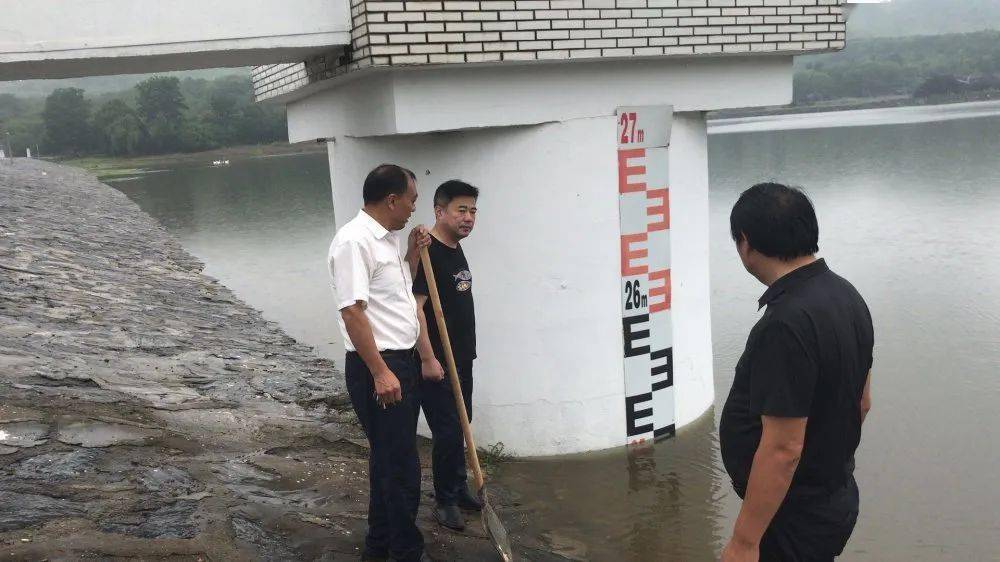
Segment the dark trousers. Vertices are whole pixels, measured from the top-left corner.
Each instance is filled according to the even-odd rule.
[[[346,384],[353,407],[366,434],[371,449],[369,463],[370,498],[365,549],[368,554],[382,556],[389,554],[396,560],[405,561],[418,560],[423,551],[423,538],[415,523],[420,497],[420,467],[416,444],[416,426],[419,410],[419,365],[413,351],[390,351],[382,353],[383,359],[399,380],[402,390],[402,401],[384,408],[377,403],[372,374],[356,352],[347,352],[345,363]]]
[[[432,467],[436,501],[440,505],[455,505],[459,493],[467,484],[467,476],[464,450],[464,438],[450,380],[446,374],[443,381],[429,381],[421,379],[421,404],[433,437]],[[473,388],[472,369],[473,361],[458,362],[457,369],[468,416],[471,422],[472,416],[472,405],[471,401]]]
[[[853,531],[859,512],[859,491],[853,475],[841,488],[831,493],[825,493],[801,498],[789,496],[780,508],[763,536],[760,548],[760,562],[830,562],[843,551]]]

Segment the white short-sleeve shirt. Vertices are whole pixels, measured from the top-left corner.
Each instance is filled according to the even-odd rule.
[[[364,303],[365,311],[373,332],[375,343],[379,350],[405,350],[415,347],[419,328],[416,302],[412,292],[412,278],[407,264],[400,256],[399,235],[384,228],[362,209],[357,216],[338,230],[329,248],[328,263],[335,300],[338,311],[360,301]],[[357,351],[347,332],[342,315],[338,314],[338,322],[347,351]]]

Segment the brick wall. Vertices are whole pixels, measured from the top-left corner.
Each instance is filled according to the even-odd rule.
[[[271,65],[255,68],[253,75],[256,99],[265,99],[322,79],[365,67],[407,65],[581,59],[648,56],[712,56],[776,52],[810,52],[841,49],[845,44],[846,28],[841,0],[554,0],[530,1],[375,1],[351,0],[353,21],[352,44],[344,53],[336,52],[297,64]]]

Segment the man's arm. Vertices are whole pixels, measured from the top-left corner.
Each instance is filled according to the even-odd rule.
[[[417,306],[420,330],[417,342],[417,348],[421,358],[422,368],[422,375],[426,380],[437,381],[443,380],[444,372],[440,363],[435,356],[427,329],[427,320],[424,311],[425,304],[428,299],[428,295],[415,294]]]
[[[763,426],[761,440],[754,457],[745,498],[736,522],[732,539],[723,552],[722,562],[755,561],[759,559],[759,544],[764,533],[787,494],[802,453],[807,422],[807,418],[789,418],[762,416]]]
[[[340,311],[351,342],[362,359],[372,374],[379,402],[385,407],[402,400],[401,387],[397,378],[384,361],[376,345],[371,327],[364,310],[363,301],[358,301],[354,304],[344,308]]]
[[[867,377],[861,400],[860,408],[861,410],[861,420],[863,424],[869,411],[870,411],[872,405],[871,386],[871,371],[869,371]]]
[[[404,259],[408,265],[412,277],[416,275],[420,262],[420,256],[419,251],[408,250],[404,258]]]

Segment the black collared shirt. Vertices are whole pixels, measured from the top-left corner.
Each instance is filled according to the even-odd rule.
[[[797,269],[774,282],[759,300],[759,306],[768,308],[751,331],[744,352],[737,365],[733,385],[722,414],[720,436],[723,463],[740,496],[745,493],[754,456],[761,437],[763,416],[808,418],[803,453],[789,494],[839,487],[853,471],[853,455],[860,441],[861,427],[860,401],[873,358],[873,328],[870,313],[862,297],[849,282],[832,272],[822,259]]]

